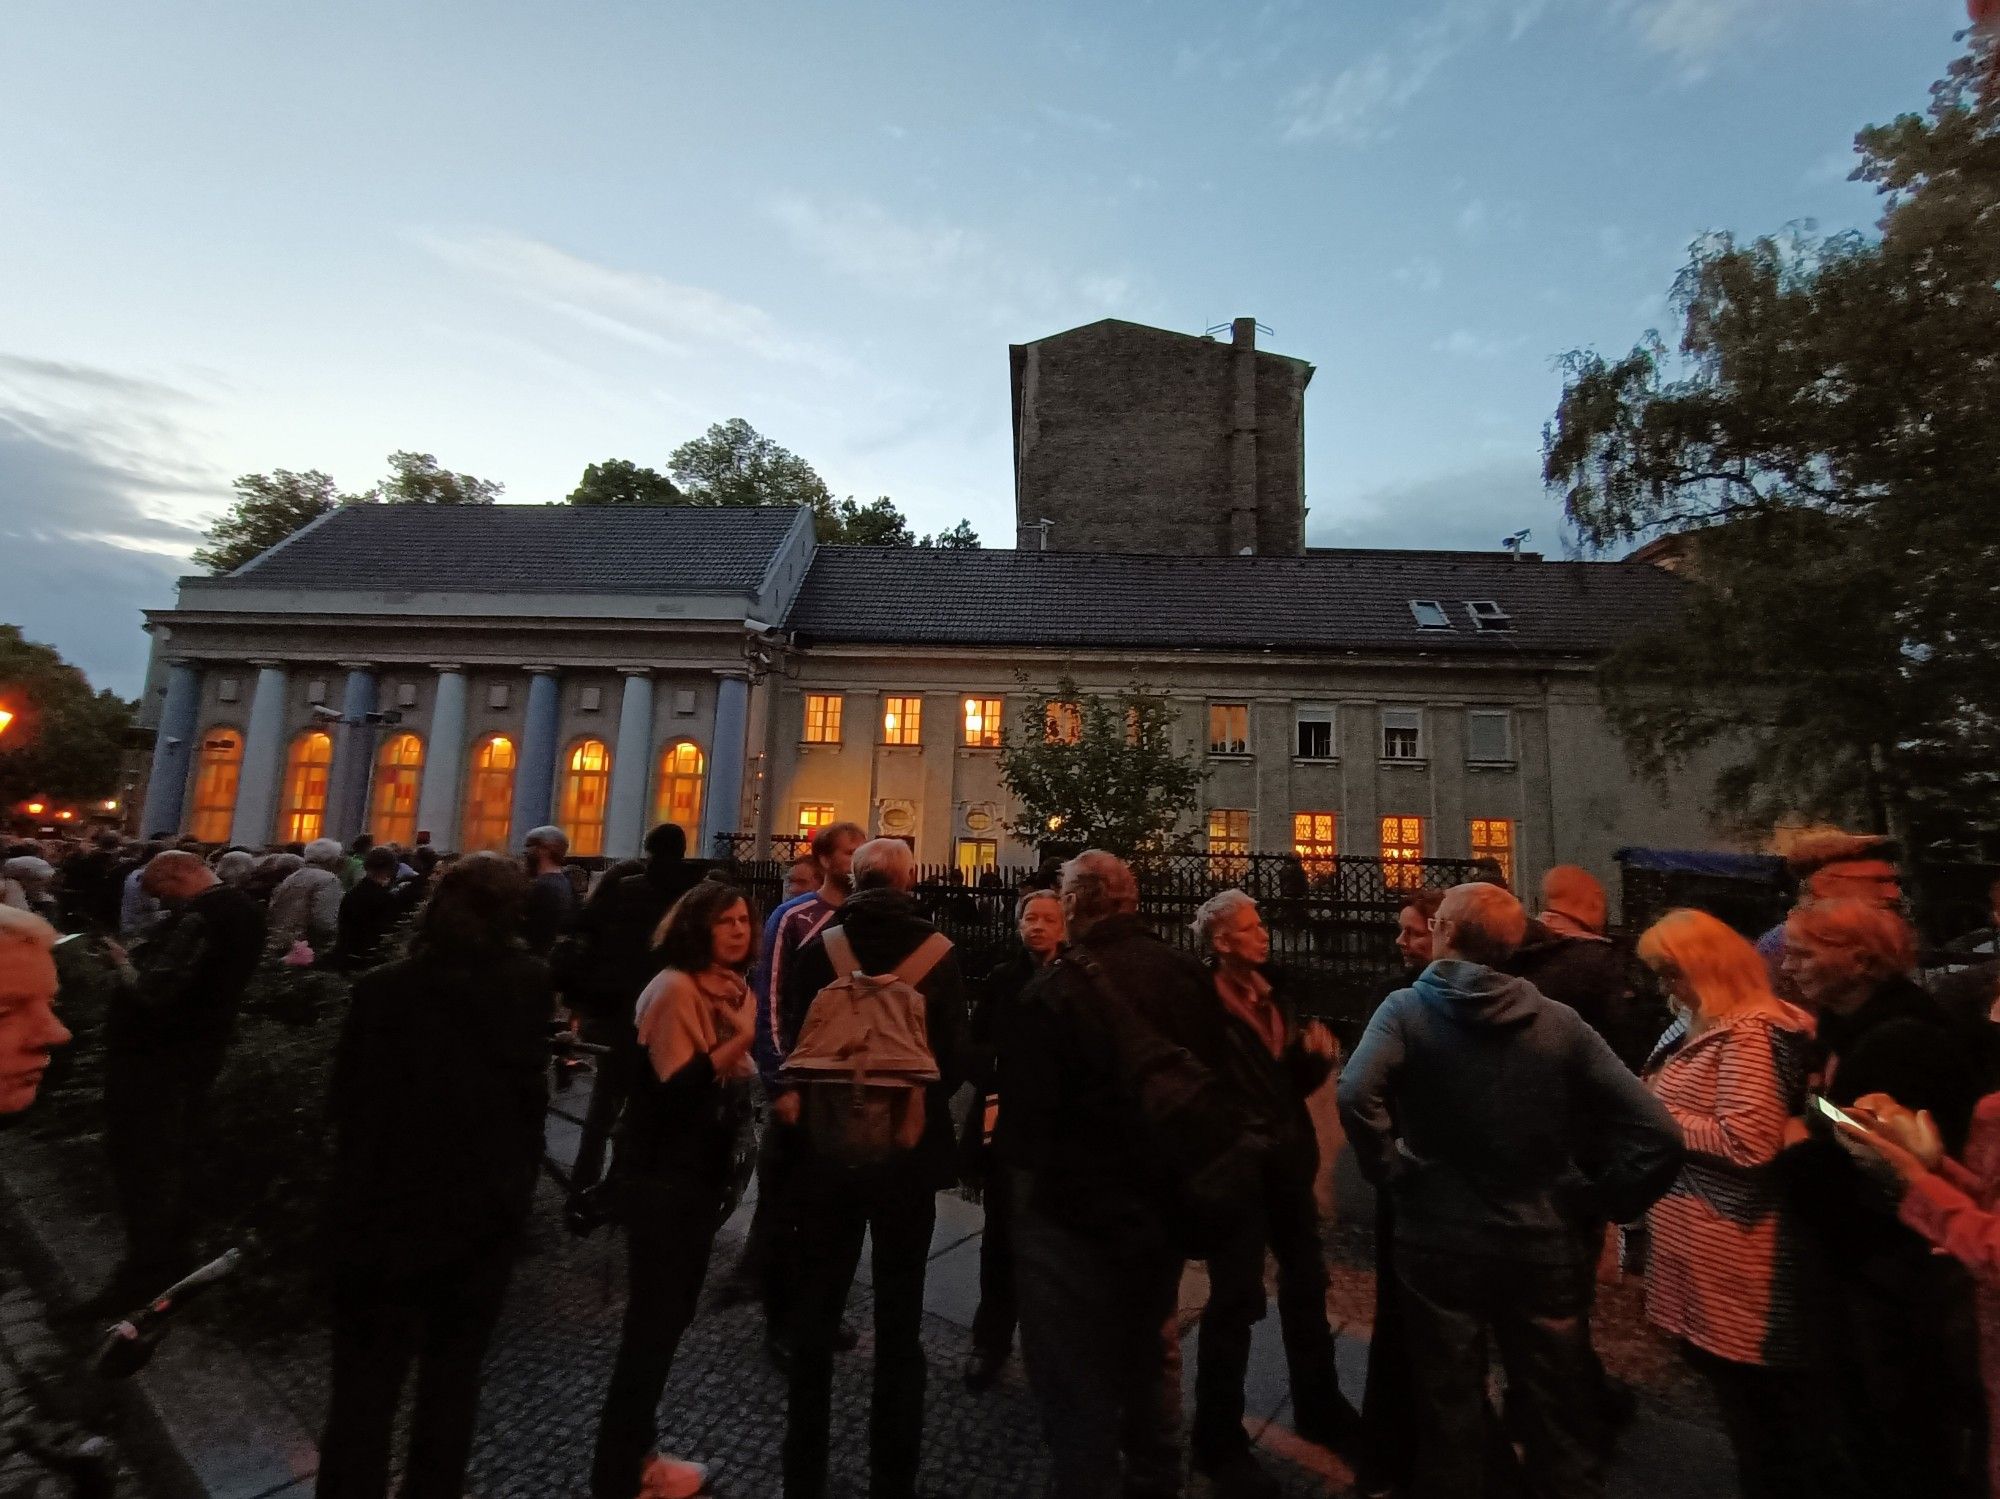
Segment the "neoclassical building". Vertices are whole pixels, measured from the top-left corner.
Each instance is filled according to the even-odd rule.
[[[1596,666],[1610,647],[1678,604],[1679,582],[1647,563],[1568,562],[1496,553],[1349,550],[1239,556],[819,547],[803,510],[368,506],[344,507],[227,577],[184,579],[176,606],[148,614],[154,656],[146,710],[158,729],[142,827],[252,845],[358,833],[455,849],[510,848],[535,824],[562,824],[580,855],[630,856],[654,821],[677,821],[705,853],[719,834],[788,835],[841,819],[914,840],[921,861],[978,870],[1031,857],[1006,829],[1014,811],[1000,777],[999,742],[1030,697],[1068,674],[1084,691],[1169,693],[1179,739],[1208,772],[1190,831],[1214,850],[1382,857],[1491,855],[1525,881],[1558,860],[1582,862],[1609,879],[1619,845],[1718,846],[1704,766],[1661,791],[1635,780],[1599,705]]]

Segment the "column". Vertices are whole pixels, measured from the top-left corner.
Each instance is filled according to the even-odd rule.
[[[281,662],[251,661],[259,670],[246,730],[239,788],[231,835],[232,842],[254,848],[268,844],[273,838],[276,807],[285,753],[285,700],[288,689],[288,674]]]
[[[560,703],[558,678],[555,667],[531,666],[523,668],[531,673],[511,815],[510,846],[518,844],[530,830],[550,823],[558,745]]]
[[[149,836],[155,832],[178,833],[183,825],[184,804],[198,720],[201,680],[201,670],[184,660],[169,660],[166,694],[157,731],[143,814],[139,824],[141,833]]]
[[[701,847],[690,852],[702,858],[716,857],[715,835],[740,831],[736,826],[740,813],[748,713],[748,679],[740,674],[720,675],[703,815]]]
[[[441,850],[455,849],[459,841],[458,812],[463,777],[468,705],[468,680],[462,666],[455,664],[432,664],[437,677],[419,792],[417,824],[420,833],[429,832],[430,842]]]
[[[367,717],[376,711],[377,679],[372,664],[340,662],[347,674],[342,702],[342,721],[333,727],[334,743],[330,770],[326,823],[327,835],[347,843],[366,828],[368,789],[377,734]]]
[[[610,860],[637,857],[646,828],[645,796],[653,755],[654,686],[649,668],[619,668],[624,681],[606,815],[604,854]]]

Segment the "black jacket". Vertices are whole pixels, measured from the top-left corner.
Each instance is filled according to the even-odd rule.
[[[237,889],[217,883],[165,916],[132,951],[135,979],[114,993],[107,1019],[106,1049],[123,1053],[152,1052],[185,1043],[222,1043],[232,1029],[242,996],[261,959],[265,935],[264,912]]]
[[[924,1135],[912,1166],[939,1190],[958,1178],[949,1109],[950,1098],[966,1077],[967,1012],[965,986],[955,950],[934,967],[918,987],[924,997],[927,1036],[941,1079],[927,1090]],[[887,974],[938,929],[920,913],[915,897],[905,892],[876,888],[857,891],[841,908],[831,924],[843,928],[859,964],[870,974]],[[821,936],[813,937],[784,971],[780,1008],[781,1034],[797,1037],[815,997],[835,976]]]
[[[1127,1085],[1130,1048],[1116,1015],[1077,959],[1086,956],[1108,977],[1136,1019],[1162,1041],[1196,1059],[1215,1056],[1226,1044],[1208,969],[1153,935],[1138,915],[1118,915],[1095,922],[1023,992],[1002,1044],[998,1063],[1005,1089],[999,1152],[1003,1165],[1029,1173],[1029,1208],[1120,1253],[1165,1249],[1174,1242],[1173,1182],[1165,1178],[1157,1135]],[[1208,1075],[1197,1059],[1192,1070]]]
[[[1293,988],[1284,972],[1268,968],[1264,975],[1272,985],[1270,999],[1284,1020],[1285,1043],[1276,1057],[1250,1027],[1232,1013],[1213,989],[1214,976],[1211,970],[1211,992],[1215,1009],[1215,1025],[1201,1032],[1207,1052],[1196,1054],[1235,1089],[1246,1111],[1258,1119],[1275,1146],[1270,1159],[1274,1167],[1309,1183],[1319,1164],[1316,1132],[1304,1100],[1326,1082],[1334,1062],[1306,1051],[1301,1039],[1301,1024]]]
[[[972,1108],[968,1111],[960,1139],[960,1160],[968,1176],[984,1171],[986,1164],[984,1098],[1002,1092],[998,1061],[1016,1017],[1021,996],[1046,965],[1038,965],[1024,947],[1018,946],[972,983],[966,1066],[975,1094]],[[1002,1106],[994,1148],[998,1150],[998,1135],[1005,1130],[1006,1110]]]
[[[620,1018],[630,1025],[639,996],[661,969],[652,951],[655,932],[674,903],[704,877],[705,866],[693,860],[649,863],[645,868],[608,879],[585,903],[576,920],[568,966],[558,975],[568,1004],[587,1013]]]
[[[333,966],[344,971],[361,971],[387,960],[389,940],[409,913],[409,903],[393,886],[365,877],[342,897],[339,909],[337,941],[333,950]]]
[[[1670,1020],[1663,1008],[1640,997],[1632,982],[1630,952],[1615,941],[1569,936],[1553,931],[1537,920],[1529,923],[1527,935],[1503,971],[1531,982],[1545,997],[1572,1008],[1595,1030],[1630,1069],[1637,1073]]]
[[[458,962],[422,954],[371,970],[355,981],[329,1093],[335,1151],[326,1224],[335,1264],[386,1275],[409,1275],[505,1244],[528,1216],[543,1141],[548,1072],[547,1025],[554,1007],[547,967],[517,948]]]

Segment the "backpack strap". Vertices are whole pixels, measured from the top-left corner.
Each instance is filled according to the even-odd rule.
[[[894,976],[913,988],[919,985],[953,948],[951,940],[941,932],[933,932],[919,947],[911,952],[894,970]]]
[[[833,924],[824,928],[820,935],[836,979],[845,979],[860,971],[860,965],[842,926]]]

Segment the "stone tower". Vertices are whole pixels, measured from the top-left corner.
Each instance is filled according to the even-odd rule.
[[[1197,555],[1297,555],[1304,546],[1303,404],[1313,365],[1257,349],[1255,319],[1237,318],[1229,342],[1109,319],[1010,348],[1018,543],[1021,549]]]

